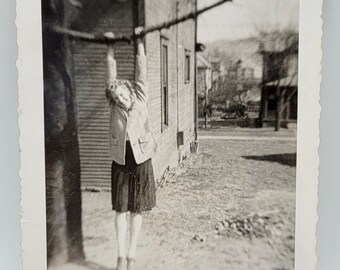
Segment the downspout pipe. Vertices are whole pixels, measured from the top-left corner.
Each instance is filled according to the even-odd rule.
[[[197,27],[198,29],[197,21],[197,17],[196,15],[194,19],[195,25],[195,44],[194,63],[194,132],[196,147],[198,147],[198,103],[197,84],[197,54],[196,50],[197,38]],[[198,8],[198,0],[195,0],[195,13],[197,12]]]

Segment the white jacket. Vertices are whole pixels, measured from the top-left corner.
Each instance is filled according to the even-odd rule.
[[[153,156],[157,149],[157,145],[150,127],[148,112],[148,89],[146,79],[146,57],[144,51],[144,46],[141,50],[139,46],[137,57],[136,55],[136,76],[135,91],[134,95],[135,99],[131,109],[127,112],[123,109],[113,103],[111,104],[110,123],[110,150],[111,158],[117,163],[121,165],[125,165],[126,141],[127,133],[129,138],[135,159],[138,164],[142,163]],[[116,78],[116,64],[114,58],[108,55],[108,78],[107,83],[113,82]]]

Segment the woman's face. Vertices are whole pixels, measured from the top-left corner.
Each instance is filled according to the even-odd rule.
[[[116,104],[121,107],[127,110],[131,107],[132,103],[132,99],[131,98],[129,89],[124,85],[119,85],[112,94],[112,96]]]

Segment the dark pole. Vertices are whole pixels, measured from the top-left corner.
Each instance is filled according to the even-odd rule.
[[[69,42],[64,36],[44,28],[43,34],[44,90],[45,149],[46,183],[46,208],[47,230],[47,252],[49,265],[63,264],[69,261],[84,261],[83,241],[81,223],[80,165],[78,139],[78,130],[75,100],[75,90],[73,81],[72,66]],[[69,1],[51,0],[42,0],[42,9],[43,26],[51,23],[57,27],[67,27],[70,11]]]
[[[205,113],[204,111],[205,117],[205,128],[209,127],[208,126],[208,104],[207,89],[207,80],[206,82],[207,78],[205,74]]]
[[[282,111],[281,113],[282,103],[282,95],[281,90],[279,86],[277,86],[276,91],[276,100],[277,104],[276,104],[275,121],[275,131],[279,131],[281,126],[281,117]]]
[[[267,97],[266,93],[265,82],[267,75],[265,72],[268,71],[265,69],[266,61],[267,61],[265,53],[262,48],[262,43],[260,42],[259,44],[260,52],[262,56],[262,74],[261,85],[261,89],[260,114],[259,116],[260,120],[260,127],[263,127],[263,124],[266,117],[266,109],[267,111],[266,105],[266,101]]]

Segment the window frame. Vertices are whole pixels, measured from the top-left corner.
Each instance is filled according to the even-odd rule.
[[[184,70],[183,74],[184,78],[184,82],[185,84],[189,84],[191,81],[191,51],[186,49],[184,51]]]
[[[163,132],[169,125],[169,41],[166,37],[162,36],[160,38],[160,70],[161,68],[160,77],[160,81],[161,101],[161,132]]]

